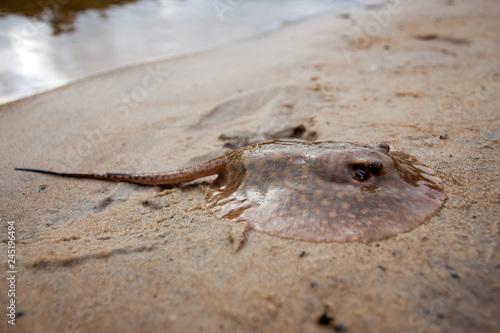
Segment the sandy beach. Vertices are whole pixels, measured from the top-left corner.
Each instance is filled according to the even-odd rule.
[[[30,98],[0,106],[1,172],[0,202],[2,267],[0,277],[1,332],[420,332],[492,332],[500,330],[500,173],[499,169],[500,71],[500,5],[496,0],[464,1],[400,1],[376,10],[351,12],[347,15],[327,14],[286,26],[274,32],[191,55],[130,67],[103,74]],[[246,225],[216,218],[202,208],[211,178],[172,188],[65,178],[15,171],[15,166],[77,172],[161,172],[177,169],[215,157],[241,145],[284,136],[365,144],[383,141],[431,166],[441,178],[448,198],[441,210],[424,224],[407,233],[372,243],[313,243],[280,238],[247,229]],[[9,222],[14,221],[16,242],[15,326],[8,324],[9,287],[7,255]]]

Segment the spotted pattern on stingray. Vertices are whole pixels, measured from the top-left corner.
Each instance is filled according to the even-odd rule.
[[[62,176],[137,183],[148,185],[176,185],[211,175],[218,174],[217,178],[207,194],[207,209],[218,217],[237,221],[246,221],[253,229],[273,235],[300,240],[323,242],[371,241],[385,238],[414,229],[438,211],[446,199],[440,180],[432,169],[418,161],[413,157],[400,151],[390,151],[388,144],[364,145],[330,142],[312,142],[295,139],[281,139],[247,146],[207,162],[177,171],[155,174],[97,173],[67,173],[35,169],[17,168],[22,171],[29,171]]]
[[[301,240],[326,242],[367,241],[379,240],[414,229],[437,211],[446,199],[440,180],[432,169],[419,162],[413,157],[399,151],[390,152],[389,145],[382,143],[372,146],[362,146],[349,143],[321,142],[308,142],[300,140],[275,140],[242,148],[229,154],[227,173],[221,175],[208,194],[208,209],[219,217],[239,221],[247,221],[253,229],[277,236]]]

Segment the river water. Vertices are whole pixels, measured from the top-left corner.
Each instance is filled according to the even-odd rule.
[[[347,13],[353,8],[383,5],[383,0],[183,0],[23,0],[3,0],[0,4],[0,104],[49,90],[86,77],[128,65],[175,56],[205,49],[279,28],[284,24],[329,11],[336,11],[340,14]]]

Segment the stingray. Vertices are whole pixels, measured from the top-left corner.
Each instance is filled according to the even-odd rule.
[[[391,151],[388,144],[362,145],[327,141],[313,142],[294,139],[281,139],[246,146],[204,163],[176,171],[156,174],[96,173],[67,173],[36,169],[19,168],[15,170],[38,172],[61,176],[128,182],[150,185],[176,185],[211,175],[219,175],[208,190],[206,208],[217,217],[239,222],[246,222],[254,230],[281,237],[314,242],[342,242],[357,241],[366,242],[383,239],[412,230],[434,215],[446,200],[441,181],[433,170],[412,156],[400,151]]]

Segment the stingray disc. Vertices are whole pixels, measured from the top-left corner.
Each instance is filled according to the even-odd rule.
[[[374,241],[411,230],[421,224],[441,207],[446,198],[440,180],[432,169],[421,163],[411,156],[399,151],[389,152],[389,145],[382,143],[372,146],[362,146],[349,143],[321,142],[310,142],[299,140],[277,140],[241,148],[230,154],[226,172],[220,177],[208,194],[208,209],[218,217],[247,222],[251,228],[273,235],[300,240],[321,242]]]

